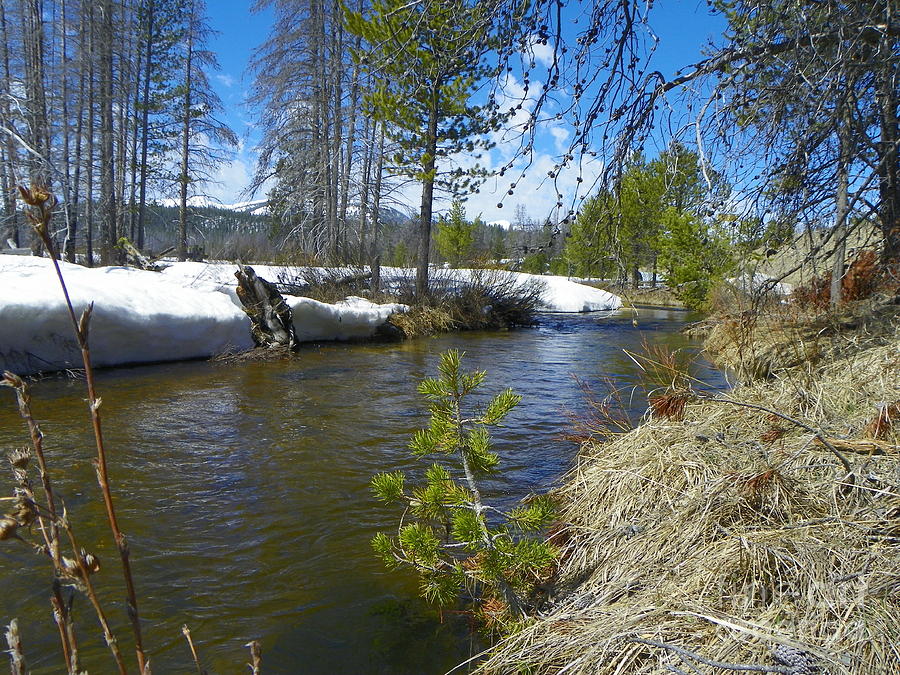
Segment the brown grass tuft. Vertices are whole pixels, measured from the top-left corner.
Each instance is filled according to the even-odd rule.
[[[894,425],[900,418],[900,400],[893,402],[880,408],[878,414],[862,428],[861,433],[864,437],[876,439],[886,439],[894,431]]]
[[[654,417],[662,419],[670,419],[676,421],[683,421],[686,403],[691,399],[692,395],[688,392],[671,392],[659,395],[651,396],[649,400],[651,410]]]

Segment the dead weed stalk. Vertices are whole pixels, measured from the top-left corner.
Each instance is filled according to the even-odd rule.
[[[15,481],[14,496],[0,500],[13,502],[12,510],[0,517],[0,541],[22,540],[50,559],[54,574],[51,603],[68,675],[80,675],[78,644],[71,612],[74,590],[86,594],[101,626],[104,638],[120,675],[128,673],[128,667],[93,583],[93,576],[101,570],[98,558],[79,545],[64,504],[55,493],[44,451],[43,435],[31,409],[31,398],[27,384],[14,373],[3,372],[0,384],[14,390],[20,415],[29,429],[31,448],[14,450],[8,457]],[[142,675],[150,675],[150,662],[145,650],[128,539],[118,524],[102,430],[101,399],[97,394],[89,344],[89,331],[93,305],[89,305],[77,318],[59,263],[59,259],[50,230],[51,213],[57,201],[45,188],[33,186],[19,189],[22,199],[32,208],[27,213],[29,221],[50,255],[82,356],[88,396],[87,400],[96,448],[94,463],[106,516],[118,553],[126,591],[125,603],[133,637],[137,670]],[[25,673],[25,662],[16,619],[9,624],[6,635],[14,673]],[[28,469],[32,457],[37,460],[41,491],[36,493]],[[30,529],[35,522],[40,533],[40,543],[29,543],[19,532]],[[258,672],[258,649],[254,661]]]

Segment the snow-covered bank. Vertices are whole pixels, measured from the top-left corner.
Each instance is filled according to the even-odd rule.
[[[236,298],[235,264],[175,263],[161,274],[122,267],[89,268],[60,263],[77,313],[93,302],[95,306],[90,335],[93,360],[97,366],[202,358],[233,350],[252,348],[248,319]],[[0,256],[0,368],[23,374],[81,367],[80,355],[59,286],[50,259],[26,256]],[[391,314],[406,311],[407,306],[394,303],[379,305],[354,297],[333,305],[286,294],[285,299],[292,308],[296,334],[301,341],[361,339],[372,336]],[[534,279],[544,283],[542,310],[576,312],[617,309],[622,303],[617,296],[561,278],[510,273],[515,283],[525,284]],[[253,267],[261,277],[274,281],[298,270],[261,265]],[[475,272],[468,270],[445,270],[441,277],[458,283],[470,280]],[[405,279],[414,271],[386,267],[385,278]]]
[[[561,312],[586,312],[615,310],[623,305],[619,297],[603,290],[577,283],[561,276],[545,276],[503,271],[496,273],[508,276],[516,284],[523,285],[533,282],[540,283],[543,287],[540,309],[544,311]],[[164,275],[179,279],[182,283],[195,288],[211,288],[231,293],[236,285],[233,264],[184,262],[173,264],[163,271]],[[258,275],[270,281],[296,277],[318,271],[325,275],[323,268],[294,268],[281,266],[253,265]],[[467,283],[477,274],[485,274],[485,270],[455,269],[439,269],[432,273],[433,278],[444,283]],[[389,288],[404,280],[411,281],[415,276],[415,269],[406,268],[382,267],[383,286]],[[350,274],[355,271],[347,268],[346,273]]]
[[[89,268],[61,263],[73,304],[78,314],[91,302],[95,303],[90,334],[93,363],[98,366],[202,358],[232,350],[245,350],[252,347],[248,320],[230,289],[221,290],[211,283],[188,284],[181,278],[122,267]],[[81,367],[80,351],[75,340],[64,300],[50,260],[36,257],[0,256],[0,368],[21,374]],[[374,305],[358,298],[334,305],[288,296],[300,340],[338,340],[369,337],[391,314],[406,309],[400,305]]]

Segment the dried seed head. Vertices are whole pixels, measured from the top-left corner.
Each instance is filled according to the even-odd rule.
[[[0,541],[4,541],[9,539],[18,537],[16,531],[19,525],[11,516],[3,516],[0,520]]]
[[[73,578],[78,578],[80,577],[78,564],[73,560],[66,557],[62,557],[61,561],[62,573],[66,576]]]
[[[35,520],[37,516],[36,506],[32,500],[23,495],[19,495],[12,512],[9,515],[16,520],[19,525],[23,527],[29,527]]]
[[[24,381],[17,375],[9,371],[4,371],[1,379],[0,377],[0,386],[6,386],[19,389],[24,387]]]
[[[98,558],[92,554],[85,551],[85,549],[81,549],[78,561],[63,556],[61,563],[63,574],[69,577],[77,579],[81,579],[83,574],[92,575],[100,570],[100,563]]]
[[[27,448],[18,448],[9,453],[8,458],[12,466],[16,469],[26,469],[31,458],[31,451]]]
[[[96,556],[81,549],[81,556],[83,565],[90,575],[100,571],[100,561]]]

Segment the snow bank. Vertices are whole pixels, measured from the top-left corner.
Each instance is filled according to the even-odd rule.
[[[604,290],[574,282],[565,277],[551,276],[521,275],[534,278],[544,282],[546,289],[543,294],[542,301],[543,308],[548,311],[565,312],[585,312],[614,310],[622,307],[622,300],[617,296]]]
[[[359,339],[371,336],[392,314],[408,311],[407,305],[394,303],[379,305],[358,297],[352,296],[341,302],[334,304],[323,303],[309,298],[284,295],[285,299],[292,311],[296,335],[300,341],[337,340]]]
[[[234,265],[179,264],[182,273],[166,275],[121,267],[89,268],[60,263],[77,315],[91,302],[95,303],[90,335],[93,363],[98,366],[201,358],[232,350],[252,348],[248,319],[235,297]],[[37,257],[0,256],[0,368],[21,374],[81,367],[81,357],[51,260]],[[340,340],[369,337],[392,313],[407,310],[402,304],[375,305],[360,298],[350,298],[334,306],[305,298],[285,296],[294,311],[294,325],[301,340]]]
[[[565,277],[536,275],[514,272],[498,272],[510,277],[514,283],[522,285],[535,281],[545,286],[541,302],[541,310],[557,312],[587,312],[613,310],[623,306],[620,298],[606,291],[572,281]],[[163,274],[193,287],[212,288],[232,294],[236,283],[233,264],[184,262],[173,264],[164,270]],[[258,275],[269,281],[274,281],[280,278],[292,278],[317,272],[324,276],[327,270],[321,268],[307,268],[263,265],[252,265]],[[471,280],[474,275],[485,275],[485,270],[455,269],[443,269],[434,271],[434,277],[443,282],[465,283]],[[405,281],[412,281],[415,276],[415,270],[406,268],[382,267],[383,287],[389,288]],[[349,268],[340,270],[340,274],[353,274],[355,270]]]
[[[246,349],[252,346],[246,315],[225,294],[188,288],[156,273],[121,267],[87,268],[76,265],[60,263],[77,315],[93,301],[94,307],[90,336],[92,359],[97,366],[206,357],[231,349]],[[45,258],[0,256],[0,367],[20,374],[81,367],[81,359],[61,290],[50,260]]]

